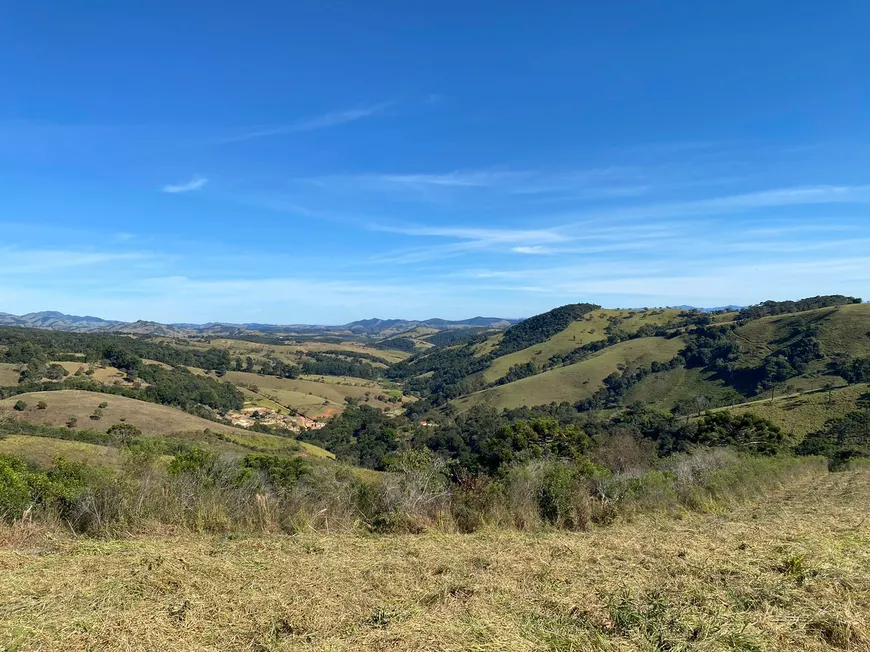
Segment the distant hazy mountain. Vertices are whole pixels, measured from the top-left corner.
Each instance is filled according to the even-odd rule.
[[[106,320],[98,317],[69,315],[55,311],[42,311],[18,316],[0,312],[0,325],[19,326],[55,330],[88,332],[106,330],[121,325],[125,322]]]
[[[338,326],[312,325],[279,325],[256,323],[243,323],[239,324],[212,322],[204,324],[179,323],[167,324],[142,320],[131,322],[107,320],[98,317],[69,315],[55,311],[44,311],[19,316],[0,312],[0,326],[16,326],[75,332],[111,332],[174,337],[182,337],[189,334],[224,335],[236,335],[252,331],[291,334],[319,334],[329,332],[348,332],[360,335],[382,336],[395,334],[423,326],[443,330],[477,327],[505,328],[521,320],[479,317],[456,321],[435,318],[421,321],[397,319],[365,319]]]
[[[455,321],[436,318],[423,320],[381,319],[376,318],[356,321],[342,326],[353,333],[382,335],[398,333],[420,327],[427,327],[442,330],[477,327],[506,328],[513,324],[517,323],[522,320],[479,316],[473,318]]]
[[[686,305],[679,305],[677,306],[668,306],[672,309],[689,310],[696,310],[702,312],[734,311],[742,309],[745,306],[731,305],[709,308]]]

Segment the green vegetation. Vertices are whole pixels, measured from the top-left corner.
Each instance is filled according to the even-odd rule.
[[[124,337],[0,329],[0,372],[15,380],[0,390],[0,525],[0,590],[12,608],[0,611],[0,647],[94,650],[124,640],[131,647],[269,649],[305,647],[427,649],[436,620],[441,647],[495,649],[864,649],[870,638],[862,603],[867,552],[865,459],[870,458],[870,359],[868,306],[844,297],[820,297],[796,302],[768,302],[737,316],[674,310],[603,310],[589,304],[566,305],[500,332],[412,330],[380,341],[383,349],[348,341],[298,340],[289,333],[233,339]],[[323,586],[355,586],[354,599],[323,598]]]
[[[621,373],[619,367],[647,365],[654,361],[664,363],[674,358],[682,348],[683,344],[681,339],[649,338],[639,338],[620,343],[607,348],[585,360],[551,370],[507,384],[477,392],[457,400],[456,405],[461,409],[480,404],[488,405],[497,409],[514,408],[526,405],[540,405],[553,402],[575,402],[592,397],[604,385],[604,380],[614,373]]]
[[[543,314],[534,316],[508,328],[495,349],[495,357],[509,354],[545,341],[557,333],[567,328],[570,324],[586,314],[602,307],[594,304],[579,303],[562,306]]]
[[[822,308],[840,306],[861,303],[861,299],[840,295],[828,295],[803,299],[796,301],[766,301],[760,304],[741,309],[738,314],[738,319],[756,319],[761,317],[812,310]]]
[[[862,410],[851,412],[840,418],[828,422],[823,430],[809,434],[798,449],[799,454],[806,455],[822,455],[828,458],[831,470],[836,470],[840,469],[853,460],[863,458],[870,458],[870,406]]]

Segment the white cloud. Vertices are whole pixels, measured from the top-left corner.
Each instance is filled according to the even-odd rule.
[[[238,135],[225,138],[220,141],[226,143],[239,142],[264,137],[284,135],[294,133],[308,132],[353,122],[382,114],[384,110],[392,106],[393,102],[384,102],[364,107],[326,113],[321,115],[299,120],[290,124],[284,125],[269,126],[248,131]]]
[[[123,262],[142,260],[149,256],[138,252],[125,252],[119,253],[92,251],[76,251],[57,249],[25,250],[10,248],[0,248],[0,275],[27,274],[42,274],[64,269],[88,267]]]
[[[418,226],[400,227],[373,225],[369,227],[373,230],[416,236],[440,237],[491,243],[512,243],[535,244],[561,242],[569,240],[570,238],[554,230],[542,229],[503,229],[481,228],[451,227],[436,227]]]
[[[209,182],[205,177],[197,176],[188,181],[180,184],[169,184],[162,187],[162,192],[174,194],[180,193],[184,193],[201,189]]]
[[[551,248],[538,245],[534,246],[522,246],[514,247],[510,250],[520,254],[535,255],[551,255],[556,252]]]

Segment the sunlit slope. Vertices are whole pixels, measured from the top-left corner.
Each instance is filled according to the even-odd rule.
[[[459,409],[467,409],[474,405],[483,404],[499,409],[548,404],[552,402],[575,402],[589,397],[602,387],[602,380],[612,373],[618,372],[627,365],[649,364],[654,361],[666,362],[673,358],[684,345],[682,338],[647,337],[629,340],[604,349],[586,360],[529,377],[504,385],[487,389],[453,401]]]

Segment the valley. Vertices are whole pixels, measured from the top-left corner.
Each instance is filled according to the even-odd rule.
[[[13,649],[77,650],[119,645],[132,649],[469,649],[673,649],[864,649],[870,642],[863,576],[870,449],[870,304],[836,295],[710,313],[683,309],[616,310],[573,303],[516,323],[454,324],[372,320],[353,333],[343,326],[307,334],[245,329],[213,336],[186,326],[184,332],[90,332],[55,321],[38,327],[0,326],[0,595],[0,644]]]

